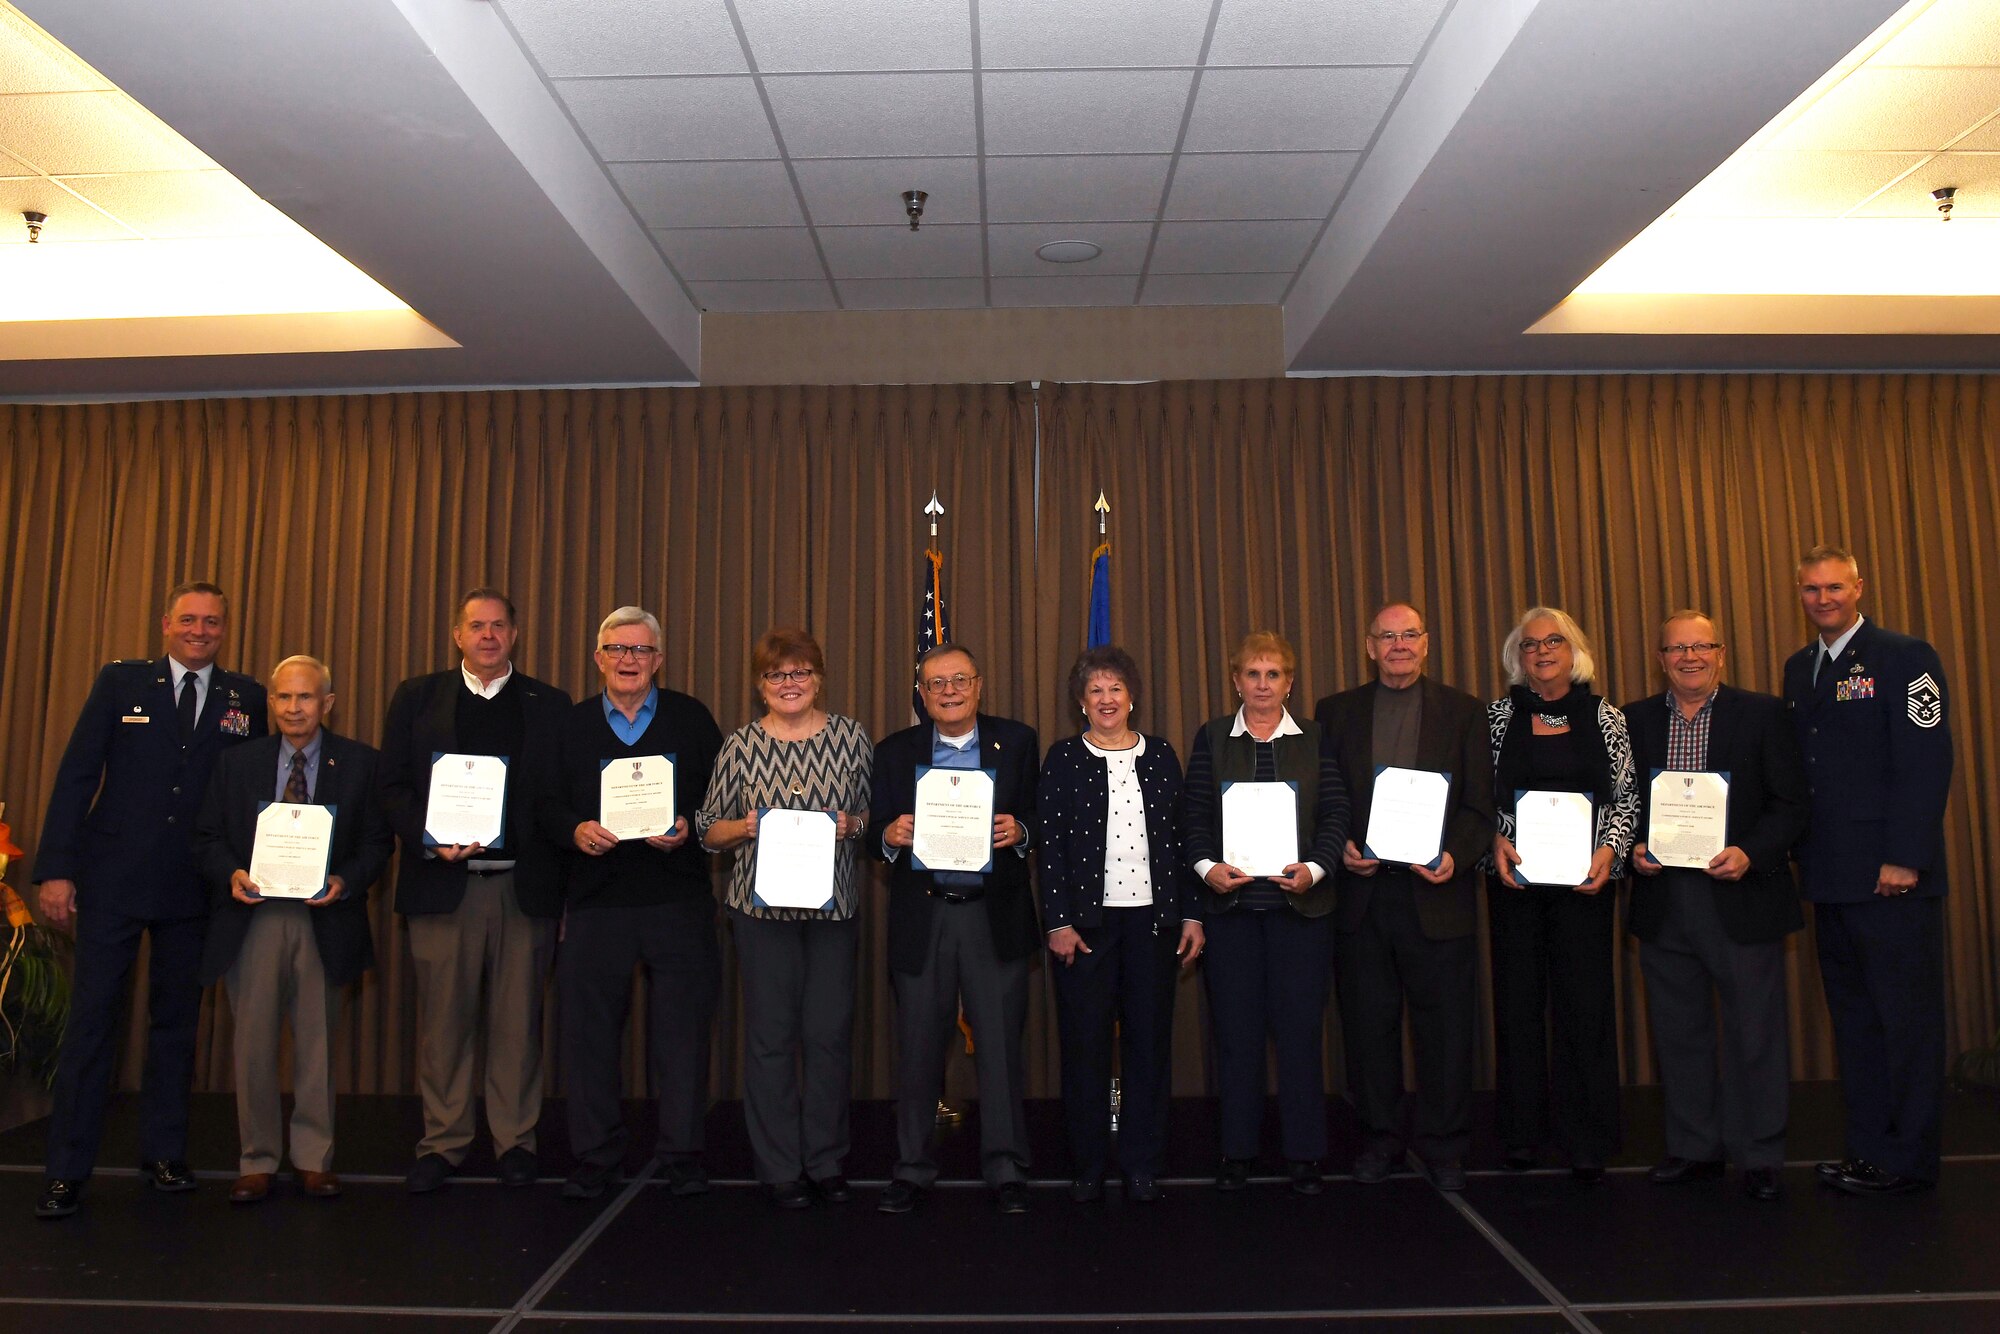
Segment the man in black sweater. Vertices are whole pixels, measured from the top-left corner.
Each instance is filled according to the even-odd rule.
[[[602,621],[594,656],[605,690],[567,711],[540,816],[547,839],[565,848],[566,925],[557,968],[571,1145],[580,1161],[562,1191],[569,1198],[596,1198],[623,1163],[627,1136],[621,1109],[621,1038],[629,1009],[635,963],[646,969],[648,1057],[658,1102],[657,1160],[674,1195],[693,1195],[708,1189],[700,1159],[707,1102],[709,1035],[721,975],[715,904],[705,856],[690,836],[689,815],[703,800],[721,743],[719,727],[703,703],[655,683],[663,652],[659,620],[637,606],[622,606]]]

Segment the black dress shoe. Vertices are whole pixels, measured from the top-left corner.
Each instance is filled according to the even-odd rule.
[[[1815,1164],[1815,1172],[1818,1180],[1832,1186],[1837,1178],[1845,1174],[1852,1174],[1869,1169],[1870,1165],[1858,1158],[1849,1158],[1838,1161],[1822,1161]]]
[[[922,1192],[921,1188],[911,1182],[898,1178],[890,1181],[878,1199],[877,1210],[884,1213],[899,1214],[911,1212],[918,1202]]]
[[[771,1184],[765,1187],[768,1199],[774,1207],[786,1210],[799,1210],[811,1208],[813,1196],[804,1183],[795,1181]]]
[[[1444,1159],[1425,1163],[1426,1174],[1435,1188],[1446,1193],[1461,1193],[1467,1188],[1467,1177],[1461,1159]]]
[[[501,1186],[520,1187],[532,1185],[537,1179],[539,1165],[536,1153],[522,1145],[516,1145],[500,1155],[496,1165],[496,1174]]]
[[[1356,1181],[1365,1184],[1378,1184],[1387,1180],[1395,1172],[1397,1153],[1393,1145],[1377,1144],[1365,1148],[1356,1158],[1353,1165],[1353,1176]]]
[[[665,1181],[670,1194],[677,1197],[689,1197],[706,1193],[710,1190],[710,1183],[703,1166],[699,1160],[691,1158],[674,1159],[665,1165]]]
[[[1322,1193],[1324,1186],[1320,1165],[1316,1161],[1300,1160],[1288,1162],[1287,1170],[1292,1191],[1300,1195],[1315,1196]]]
[[[1767,1167],[1745,1169],[1743,1176],[1743,1192],[1752,1199],[1769,1202],[1779,1200],[1781,1192],[1778,1169]]]
[[[139,1169],[142,1180],[155,1189],[167,1193],[176,1193],[195,1190],[197,1183],[187,1164],[178,1160],[155,1160],[141,1164]]]
[[[1163,1191],[1155,1177],[1149,1175],[1131,1176],[1127,1182],[1125,1192],[1126,1199],[1131,1202],[1147,1204],[1156,1203],[1162,1198]]]
[[[594,1199],[602,1196],[607,1189],[614,1170],[609,1165],[585,1161],[579,1164],[565,1181],[561,1190],[562,1197],[572,1199]]]
[[[42,1218],[55,1218],[66,1217],[77,1212],[83,1183],[79,1181],[54,1178],[44,1180],[42,1192],[37,1198],[34,1208],[35,1216]]]
[[[1673,1185],[1702,1180],[1720,1179],[1724,1174],[1725,1169],[1722,1161],[1704,1160],[1692,1160],[1675,1156],[1670,1156],[1648,1171],[1648,1180],[1654,1185]]]
[[[837,1175],[811,1180],[811,1187],[824,1202],[835,1204],[843,1204],[852,1200],[852,1189],[845,1176]]]
[[[1019,1215],[1027,1213],[1029,1208],[1029,1194],[1027,1184],[1022,1181],[1006,1181],[995,1187],[995,1205],[1000,1213],[1008,1215]]]
[[[1220,1163],[1214,1182],[1215,1188],[1220,1191],[1231,1192],[1241,1191],[1247,1188],[1250,1164],[1248,1160],[1225,1158]]]
[[[1530,1148],[1511,1148],[1506,1151],[1502,1164],[1504,1170],[1511,1172],[1525,1172],[1535,1169],[1538,1165],[1537,1154]]]
[[[1868,1163],[1856,1163],[1856,1170],[1841,1173],[1831,1182],[1835,1187],[1850,1194],[1865,1196],[1883,1196],[1915,1193],[1932,1189],[1936,1183],[1932,1180],[1885,1172]]]
[[[1073,1180],[1069,1188],[1069,1194],[1072,1201],[1078,1203],[1091,1203],[1099,1201],[1103,1196],[1103,1181],[1099,1178],[1078,1178]]]
[[[417,1160],[406,1177],[406,1188],[411,1193],[420,1194],[431,1193],[441,1188],[457,1169],[443,1155],[436,1153],[426,1153]]]

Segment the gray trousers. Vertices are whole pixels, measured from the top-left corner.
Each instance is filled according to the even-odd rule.
[[[766,1185],[841,1176],[850,1146],[851,1052],[859,934],[859,920],[774,921],[731,910],[730,917],[740,968],[745,1034],[744,1110],[758,1180]]]
[[[937,1102],[942,1095],[950,1044],[958,1039],[957,1020],[961,1005],[972,1030],[978,1091],[982,1173],[989,1185],[1026,1180],[1030,1159],[1023,1103],[1024,1082],[1022,1048],[1028,991],[1029,959],[1001,961],[994,951],[987,905],[982,901],[951,903],[939,899],[933,911],[926,967],[919,973],[890,972],[897,1010],[896,1111],[899,1157],[893,1176],[928,1188],[939,1174],[935,1148]]]
[[[468,875],[464,900],[451,914],[414,914],[406,917],[416,972],[419,1018],[417,1073],[426,1130],[416,1154],[439,1153],[455,1166],[462,1162],[474,1133],[473,1079],[476,1040],[483,1026],[485,1037],[484,1107],[496,1157],[519,1145],[533,1151],[543,1095],[542,1042],[543,995],[555,947],[556,922],[522,914],[514,893],[512,871],[485,876]]]
[[[1782,1166],[1789,1094],[1788,1024],[1783,941],[1746,945],[1730,940],[1715,911],[1713,894],[1731,892],[1699,871],[1669,869],[1659,876],[1668,908],[1657,940],[1641,942],[1640,958],[1665,1097],[1667,1153],[1699,1162],[1732,1159],[1747,1169]],[[1715,1001],[1721,1006],[1722,1049],[1718,1052]]]
[[[274,1173],[282,1160],[285,1139],[279,1068],[281,1027],[288,1017],[292,1027],[294,1109],[290,1125],[290,1158],[296,1171],[330,1171],[334,1144],[334,1114],[331,1037],[338,1018],[343,989],[328,984],[309,915],[315,910],[300,902],[266,901],[255,909],[241,949],[224,978],[234,1024],[233,1063],[240,1146],[239,1174]]]

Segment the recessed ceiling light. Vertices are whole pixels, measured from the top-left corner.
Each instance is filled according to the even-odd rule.
[[[1038,258],[1050,263],[1061,264],[1072,264],[1085,262],[1097,258],[1102,252],[1101,247],[1092,242],[1081,240],[1058,240],[1041,245],[1035,252]]]

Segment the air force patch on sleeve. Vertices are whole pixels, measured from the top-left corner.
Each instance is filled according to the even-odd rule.
[[[1935,728],[1942,723],[1944,715],[1944,702],[1941,688],[1930,674],[1926,673],[1909,682],[1907,693],[1907,713],[1912,723],[1921,728]]]

